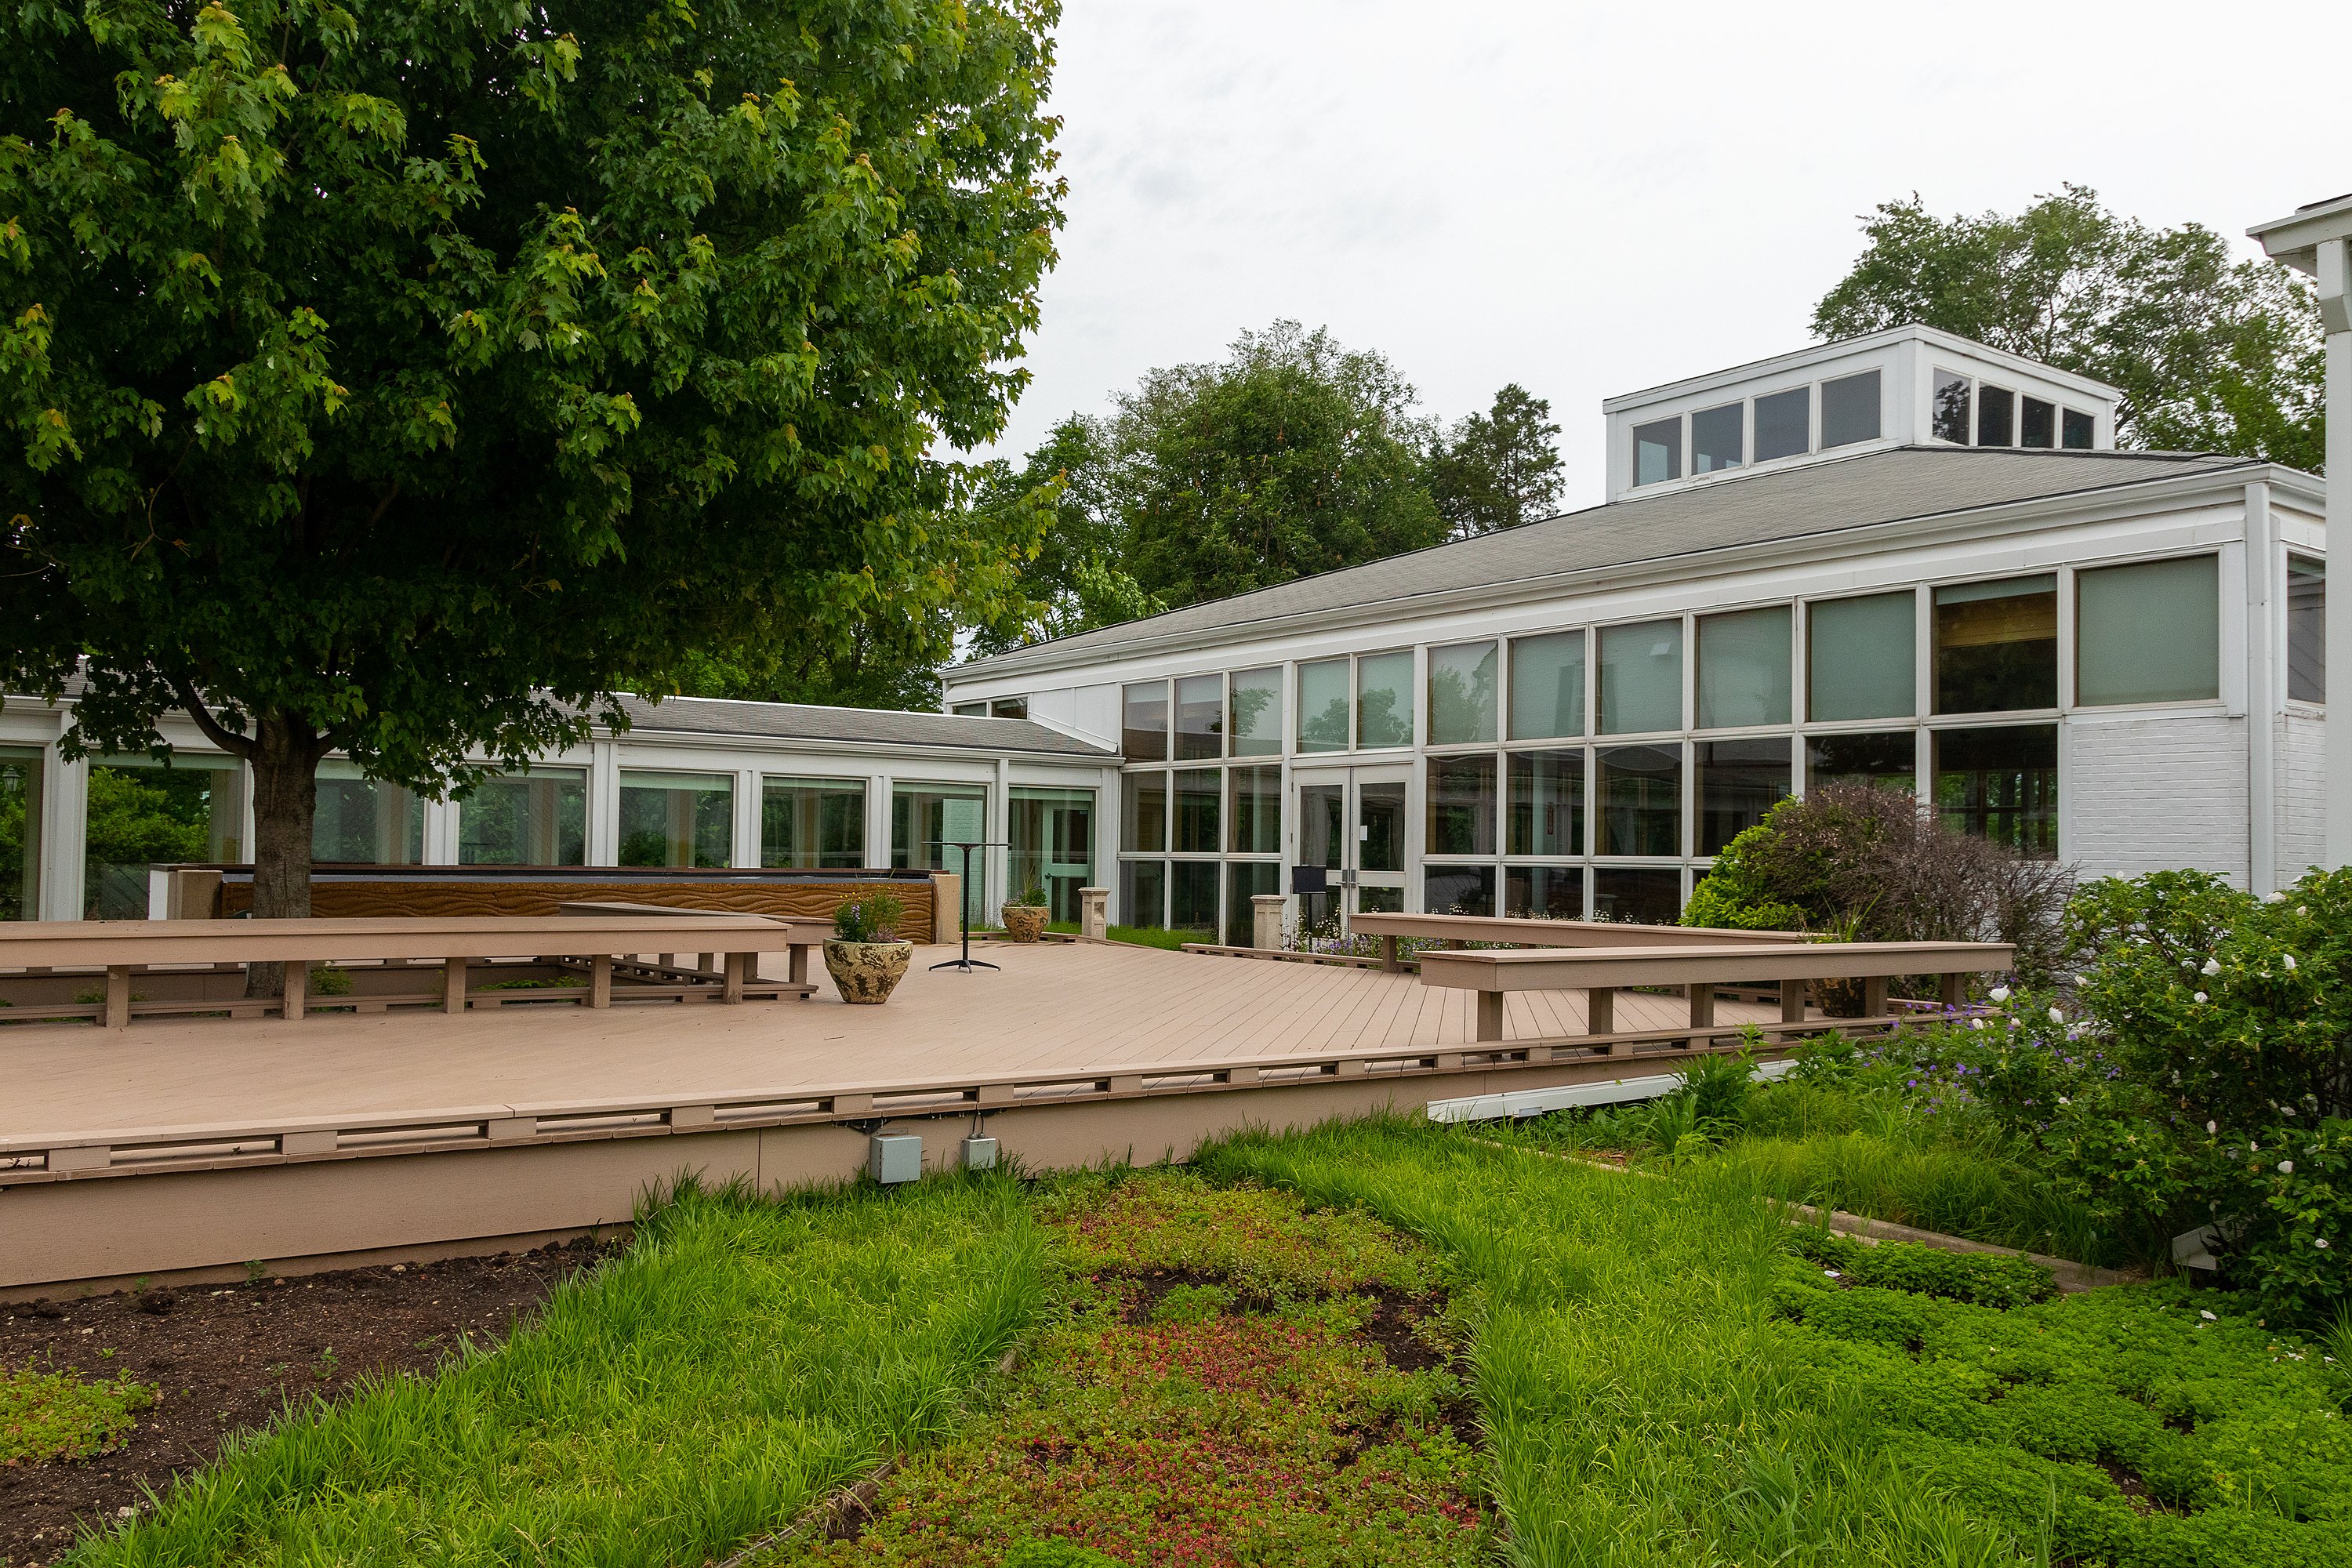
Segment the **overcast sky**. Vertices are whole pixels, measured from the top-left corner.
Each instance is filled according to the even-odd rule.
[[[1804,345],[1811,308],[1858,251],[1857,214],[1916,189],[1937,213],[2015,208],[2069,180],[2094,185],[2116,209],[2158,225],[2197,220],[2228,234],[2352,187],[2352,142],[2343,116],[2352,15],[2347,0],[2253,0],[2190,5],[2158,0],[2045,0],[2040,4],[1563,4],[1535,0],[1066,0],[1053,107],[1061,116],[1068,221],[1029,362],[1035,377],[998,450],[1024,451],[1068,411],[1098,412],[1151,367],[1217,357],[1237,331],[1288,316],[1388,354],[1421,391],[1424,411],[1454,419],[1514,380],[1553,403],[1571,506],[1601,499],[1601,398]]]

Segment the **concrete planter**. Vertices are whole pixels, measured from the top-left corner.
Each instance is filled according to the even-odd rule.
[[[909,967],[913,944],[909,942],[849,942],[835,939],[824,943],[824,963],[844,1002],[854,1005],[880,1005],[885,1001]]]
[[[1003,924],[1007,938],[1016,943],[1034,943],[1040,940],[1050,916],[1050,910],[1045,906],[1006,904],[1002,909]]]

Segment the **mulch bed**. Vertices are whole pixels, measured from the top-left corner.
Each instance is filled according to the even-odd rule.
[[[468,1336],[478,1344],[498,1340],[533,1311],[555,1284],[600,1256],[597,1246],[583,1238],[527,1253],[377,1267],[299,1278],[273,1278],[232,1287],[190,1287],[73,1300],[0,1304],[0,1364],[17,1369],[28,1362],[102,1378],[123,1374],[161,1390],[122,1447],[84,1460],[0,1468],[0,1566],[33,1568],[61,1556],[77,1535],[77,1521],[110,1521],[144,1502],[144,1489],[163,1491],[174,1475],[208,1462],[228,1433],[267,1424],[289,1404],[339,1398],[369,1373],[432,1371]]]

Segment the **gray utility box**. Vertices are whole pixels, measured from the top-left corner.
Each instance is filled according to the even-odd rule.
[[[965,1168],[972,1170],[992,1170],[998,1164],[999,1148],[997,1138],[973,1134],[962,1140],[962,1161]]]
[[[877,1133],[869,1138],[868,1174],[878,1184],[891,1184],[913,1182],[920,1177],[922,1166],[922,1140],[917,1135],[889,1135]]]

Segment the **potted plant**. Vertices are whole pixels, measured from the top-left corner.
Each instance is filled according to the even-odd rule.
[[[824,944],[824,959],[843,1002],[855,1005],[881,1005],[908,969],[913,943],[898,938],[897,926],[905,910],[901,900],[887,892],[877,891],[841,903],[835,913],[835,936]]]
[[[1047,895],[1041,886],[1034,880],[1016,896],[1007,900],[1002,910],[1003,923],[1007,938],[1016,943],[1033,943],[1038,942],[1050,917]]]

